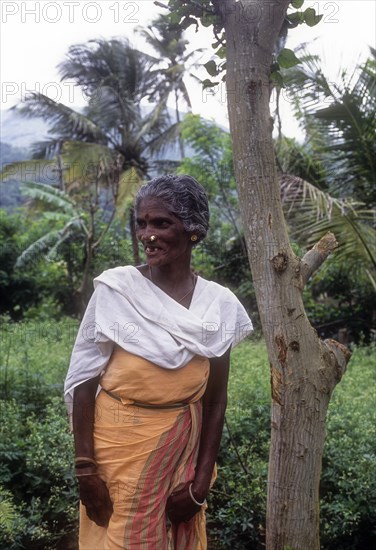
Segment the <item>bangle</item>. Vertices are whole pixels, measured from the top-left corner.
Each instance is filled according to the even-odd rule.
[[[96,472],[93,472],[89,473],[85,473],[77,474],[76,472],[76,476],[77,478],[89,476],[96,476],[99,474]]]
[[[202,506],[206,504],[206,499],[202,502],[201,503],[196,500],[192,492],[192,487],[193,483],[190,483],[189,488],[189,494],[193,502],[197,505],[201,507]]]
[[[96,460],[90,457],[76,457],[74,463],[75,461],[75,465],[77,465],[81,463],[90,463],[95,465],[96,467],[97,465]]]
[[[75,467],[76,470],[79,470],[87,468],[94,468],[98,467],[94,464],[90,462],[81,462],[75,465]]]

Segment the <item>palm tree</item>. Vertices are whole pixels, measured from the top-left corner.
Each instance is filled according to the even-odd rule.
[[[110,165],[114,150],[122,156],[122,172],[132,167],[143,177],[148,174],[148,156],[164,148],[168,142],[176,137],[177,126],[170,123],[166,106],[166,96],[162,93],[163,85],[163,76],[157,66],[158,60],[132,47],[127,40],[114,39],[109,41],[101,40],[93,40],[86,44],[70,46],[66,59],[59,66],[62,80],[74,81],[85,93],[88,98],[88,104],[81,113],[65,105],[54,101],[42,94],[32,93],[25,100],[24,104],[17,107],[17,111],[24,116],[44,118],[50,125],[50,139],[34,146],[34,158],[49,157],[64,145],[69,143],[69,151],[77,153],[77,145],[82,153],[82,162],[86,159],[91,163],[97,152],[101,154],[102,163]],[[152,101],[152,105],[148,110],[146,103]],[[86,143],[86,149],[80,147],[82,143]],[[70,158],[65,149],[65,159]]]
[[[304,144],[283,137],[277,140],[276,147],[277,159],[281,173],[282,191],[288,220],[290,224],[292,238],[302,245],[310,247],[328,231],[335,232],[340,245],[333,261],[360,275],[364,273],[375,289],[376,251],[376,242],[374,226],[375,217],[376,191],[374,184],[376,168],[375,164],[376,154],[375,138],[376,122],[376,51],[371,49],[371,56],[349,79],[343,71],[341,84],[331,83],[322,72],[316,57],[308,55],[304,49],[302,66],[289,71],[285,77],[290,88],[295,92],[293,105],[297,116],[305,132]]]
[[[66,192],[93,220],[101,206],[106,211],[109,224],[115,216],[123,218],[136,189],[148,173],[150,156],[164,148],[168,142],[176,139],[178,125],[170,122],[166,105],[167,96],[162,93],[163,76],[157,66],[157,60],[151,56],[132,48],[128,40],[114,40],[109,41],[95,40],[83,45],[76,45],[69,48],[67,58],[59,65],[62,80],[69,79],[85,90],[89,103],[81,113],[68,106],[54,101],[42,94],[32,93],[17,109],[22,116],[40,117],[50,124],[49,139],[34,145],[34,160],[10,164],[3,172],[4,178],[18,170],[22,170],[30,164],[42,166],[53,159],[57,176],[57,185],[61,192]],[[83,278],[77,292],[80,298],[80,311],[88,296],[88,275],[96,241],[91,234],[89,240],[84,239],[86,254],[83,267]]]
[[[371,48],[369,59],[349,76],[343,71],[341,77],[341,84],[330,82],[323,73],[317,57],[309,55],[303,47],[301,56],[302,65],[289,71],[285,78],[294,95],[293,107],[306,136],[305,145],[307,150],[320,159],[324,169],[327,188],[338,197],[351,197],[370,206],[376,206],[376,189],[374,185],[376,177],[376,50]]]
[[[138,28],[138,30],[149,45],[151,45],[159,57],[160,61],[165,67],[161,69],[161,73],[164,77],[162,95],[168,98],[172,93],[174,97],[176,122],[179,124],[181,121],[179,103],[182,98],[190,113],[192,109],[192,106],[187,87],[184,80],[185,75],[195,63],[192,63],[192,59],[203,49],[196,49],[187,53],[186,51],[189,41],[183,38],[183,28],[179,23],[173,22],[170,15],[160,15],[146,28]],[[185,156],[183,139],[179,135],[179,143],[182,160]],[[189,66],[187,67],[187,62],[191,62]]]

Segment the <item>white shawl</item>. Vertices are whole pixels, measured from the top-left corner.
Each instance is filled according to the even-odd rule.
[[[65,385],[66,403],[70,405],[73,399],[73,391],[76,386],[99,375],[105,368],[111,356],[115,343],[130,353],[141,356],[163,368],[174,369],[183,367],[196,355],[207,357],[221,357],[229,347],[237,344],[253,330],[251,321],[242,305],[230,290],[217,284],[198,277],[189,310],[174,300],[132,266],[126,266],[107,270],[94,280],[95,290],[89,303],[80,327],[73,350]]]

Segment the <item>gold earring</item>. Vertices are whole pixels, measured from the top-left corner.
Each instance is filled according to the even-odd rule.
[[[192,242],[196,242],[198,240],[198,236],[194,234],[190,236],[190,238]]]

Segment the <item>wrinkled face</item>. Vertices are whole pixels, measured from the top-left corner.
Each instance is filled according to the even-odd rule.
[[[136,212],[136,230],[138,239],[142,242],[147,258],[147,263],[152,266],[161,266],[185,260],[190,260],[191,250],[192,247],[189,234],[185,230],[182,221],[169,211],[160,199],[151,197],[147,197],[141,201]],[[150,238],[152,236],[158,237],[155,240]]]

